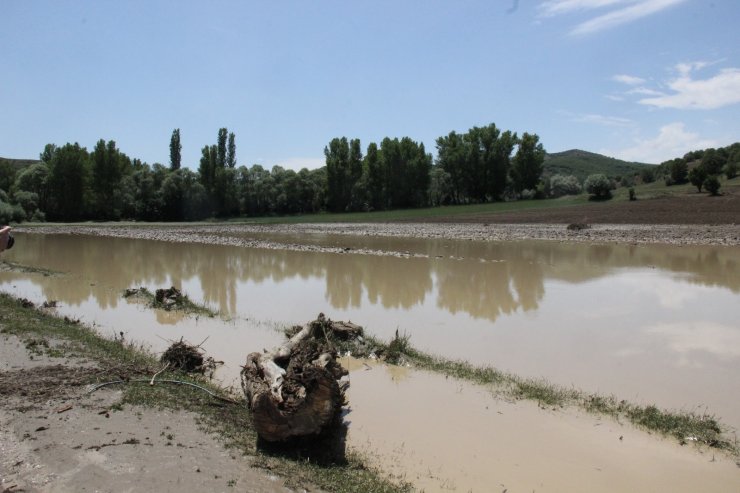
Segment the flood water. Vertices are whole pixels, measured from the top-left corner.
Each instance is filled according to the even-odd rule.
[[[37,301],[59,300],[61,313],[80,318],[106,334],[124,332],[127,338],[145,342],[157,351],[181,336],[196,343],[208,337],[205,347],[211,355],[226,362],[221,378],[232,382],[247,353],[278,344],[281,326],[307,322],[321,312],[334,319],[357,322],[373,335],[387,339],[397,331],[410,335],[413,346],[428,352],[495,367],[522,375],[663,407],[712,412],[734,427],[740,424],[740,248],[598,245],[535,241],[487,242],[316,235],[250,235],[279,243],[348,248],[346,253],[264,249],[55,234],[16,234],[16,246],[3,254],[3,260],[64,273],[50,276],[14,271],[0,272],[0,290]],[[221,318],[192,317],[152,310],[121,298],[124,288],[143,286],[154,288],[178,286],[192,299],[219,311]],[[355,372],[350,401],[355,409],[349,436],[361,441],[377,435],[372,423],[382,417],[368,412],[361,390],[363,380],[376,387],[381,369]],[[357,248],[398,253],[402,256],[352,253]],[[399,389],[399,378],[382,378]],[[406,380],[418,383],[419,375]]]

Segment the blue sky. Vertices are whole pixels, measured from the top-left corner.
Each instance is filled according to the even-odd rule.
[[[579,0],[261,1],[59,1],[0,0],[0,157],[36,158],[46,143],[78,142],[91,149],[99,138],[115,140],[121,150],[150,163],[169,161],[169,138],[174,128],[181,128],[184,165],[197,169],[201,146],[214,143],[220,126],[236,133],[238,164],[313,168],[323,164],[323,147],[335,136],[359,137],[364,147],[387,136],[420,139],[432,153],[438,136],[493,122],[505,129],[537,133],[549,153],[580,148],[625,159],[657,163],[696,148],[726,145],[740,139],[740,2],[734,0]]]

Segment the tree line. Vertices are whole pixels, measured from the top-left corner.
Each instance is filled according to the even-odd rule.
[[[381,210],[493,201],[522,196],[523,191],[536,189],[540,180],[545,153],[537,135],[524,133],[520,139],[515,132],[501,130],[492,124],[482,128],[474,127],[462,134],[452,132],[436,140],[437,159],[426,151],[424,144],[408,138],[384,138],[379,144],[372,142],[363,150],[359,139],[334,138],[324,148],[326,165],[318,169],[295,171],[278,166],[268,170],[259,165],[237,166],[236,136],[225,128],[219,129],[215,143],[203,146],[197,172],[182,166],[180,129],[173,130],[169,144],[170,166],[156,163],[152,165],[130,157],[118,148],[115,141],[100,139],[91,152],[77,143],[47,144],[41,153],[39,162],[16,169],[11,166],[0,166],[0,219],[5,222],[29,220],[40,221],[120,220],[175,221],[262,215]]]

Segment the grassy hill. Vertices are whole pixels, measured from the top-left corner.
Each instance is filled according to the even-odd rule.
[[[6,167],[12,167],[12,169],[17,170],[21,169],[41,161],[36,160],[26,159],[12,159],[0,157],[0,166]]]
[[[647,167],[651,168],[655,166],[649,164],[625,161],[586,151],[574,149],[558,153],[547,154],[544,164],[544,173],[551,176],[555,174],[568,175],[574,175],[582,181],[590,174],[602,173],[610,177],[623,176],[631,176]]]

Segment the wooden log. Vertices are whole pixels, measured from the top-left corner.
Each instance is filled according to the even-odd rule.
[[[268,352],[249,354],[241,373],[242,385],[256,430],[261,438],[270,442],[286,441],[292,438],[317,434],[336,417],[345,401],[343,390],[337,381],[348,372],[337,361],[337,354],[331,340],[357,337],[363,332],[361,327],[350,323],[329,321],[321,313],[317,319],[308,323],[282,345]]]

